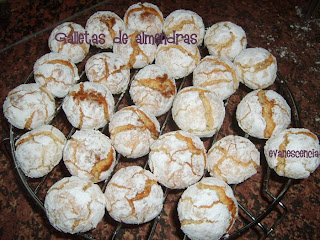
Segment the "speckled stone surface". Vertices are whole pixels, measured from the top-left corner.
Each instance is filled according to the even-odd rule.
[[[310,21],[304,21],[308,7],[308,1],[289,0],[281,1],[232,0],[198,1],[148,1],[157,5],[165,16],[177,9],[188,9],[196,12],[202,17],[206,28],[220,21],[230,21],[241,26],[247,34],[248,44],[252,47],[262,47],[267,49],[277,58],[279,72],[285,77],[297,103],[302,125],[320,137],[320,83],[320,15],[318,11]],[[137,1],[105,1],[94,7],[99,2],[95,0],[83,1],[37,1],[19,1],[0,3],[0,63],[1,69],[0,76],[1,90],[0,88],[1,124],[0,128],[1,140],[9,137],[8,124],[3,115],[2,105],[9,91],[25,81],[32,70],[35,61],[49,51],[47,40],[52,29],[51,25],[67,19],[85,26],[86,20],[99,9],[113,11],[122,17],[128,7]],[[0,158],[0,239],[79,239],[80,237],[61,233],[55,230],[50,224],[42,210],[29,195],[23,185],[12,160],[1,153]],[[282,199],[282,203],[286,205],[288,212],[281,223],[270,235],[268,239],[320,239],[320,167],[308,179],[295,181]],[[270,203],[270,198],[261,193],[261,186],[265,175],[266,163],[262,153],[261,166],[258,174],[236,187],[236,198],[257,217]],[[163,212],[155,231],[154,239],[184,239],[177,216],[177,202],[183,191],[171,190],[168,195]],[[230,97],[226,110],[227,114],[218,139],[230,134],[244,135],[239,128],[235,120],[236,105],[249,90],[242,85],[237,92]],[[147,223],[140,226],[123,225],[116,239],[147,239],[153,223]],[[118,224],[106,214],[96,229],[87,234],[96,239],[110,239]],[[56,181],[69,174],[62,161],[49,176],[40,190],[38,196],[43,201],[47,189]],[[287,180],[277,176],[271,171],[270,190],[276,196]],[[66,134],[71,129],[64,115],[60,113],[53,124]],[[263,234],[259,227],[254,227],[236,239],[257,239]],[[281,208],[277,208],[262,222],[268,229],[280,215]],[[145,165],[146,157],[133,162],[121,159],[116,169],[130,164]],[[240,215],[230,234],[245,225],[244,214],[240,209]],[[78,64],[79,72],[83,71],[85,61],[98,49],[92,48],[84,62]],[[170,120],[165,131],[178,128]],[[41,181],[28,179],[29,184],[34,188]],[[282,93],[278,82],[270,88]],[[264,141],[251,139],[262,149]],[[26,37],[26,41],[12,47],[9,46]],[[126,97],[120,107],[132,103]],[[205,139],[206,148],[210,146],[212,139]],[[9,146],[7,141],[1,144],[2,149]],[[31,38],[27,36],[42,31]],[[186,85],[191,84],[189,75]],[[202,48],[202,56],[207,52]],[[159,117],[161,123],[165,117]]]

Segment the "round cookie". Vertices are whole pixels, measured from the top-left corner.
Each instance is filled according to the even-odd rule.
[[[53,52],[60,53],[66,56],[74,63],[79,63],[85,58],[89,51],[90,46],[87,42],[90,40],[87,36],[85,30],[81,25],[71,22],[66,22],[61,24],[54,28],[49,37],[48,42],[49,49]],[[84,39],[80,40],[80,35],[82,35]]]
[[[75,64],[70,61],[67,57],[61,54],[52,52],[44,55],[35,62],[34,67],[34,76],[35,82],[46,89],[50,93],[55,97],[62,98],[66,96],[74,84],[80,79],[78,74],[78,70]]]
[[[29,84],[23,84],[18,86],[9,92],[4,102],[3,107],[3,111],[4,115],[10,123],[15,127],[21,129],[33,129],[49,123],[53,118],[55,113],[55,101],[53,97],[46,90],[35,83],[31,83]]]
[[[113,42],[115,37],[119,37],[120,31],[124,31],[126,27],[122,19],[118,15],[113,12],[109,11],[99,11],[95,13],[87,20],[85,28],[89,35],[91,41],[90,44],[99,48],[104,49],[113,48]]]
[[[44,205],[48,219],[53,227],[60,231],[71,234],[88,231],[96,227],[97,225],[102,219],[105,213],[105,198],[99,186],[89,181],[73,176],[71,177],[65,177],[50,187],[45,198]]]
[[[66,166],[68,170],[72,175],[77,176],[81,178],[95,182],[99,182],[107,179],[111,174],[113,170],[115,165],[116,155],[115,151],[109,138],[98,130],[89,129],[85,130],[76,131],[67,142],[63,152],[63,159]]]
[[[92,82],[81,82],[73,87],[69,93],[65,98],[63,102],[62,107],[66,115],[68,120],[75,128],[84,129],[96,129],[104,127],[108,122],[113,115],[114,107],[114,101],[113,97],[111,93],[103,84]]]
[[[152,64],[145,67],[138,72],[134,77],[129,91],[131,98],[135,104],[142,107],[147,111],[155,116],[159,116],[165,113],[169,110],[172,105],[173,100],[176,94],[176,87],[175,80],[171,78],[165,69],[160,66]]]
[[[238,205],[236,199],[230,186],[220,179],[211,177],[206,177],[199,182],[187,188],[182,195],[178,203],[178,208],[177,208],[179,220],[181,224],[181,229],[190,239],[205,240],[205,239],[218,240],[231,229],[238,215]]]
[[[276,135],[288,127],[291,121],[291,110],[285,99],[281,95],[276,92],[272,90],[256,90],[247,94],[241,101],[237,106],[236,115],[237,120],[240,127],[243,131],[254,137],[262,139],[269,139],[272,135]]]
[[[187,44],[183,42],[179,42],[179,44],[161,44],[158,46],[155,58],[155,62],[156,64],[166,68],[170,75],[175,79],[183,78],[187,76],[194,70],[196,66],[199,62],[201,57],[199,50],[197,46],[192,44]]]
[[[109,89],[112,94],[118,94],[124,91],[127,87],[129,83],[130,79],[130,70],[127,66],[125,60],[119,55],[109,52],[102,52],[104,53],[99,53],[89,58],[86,63],[85,68],[86,75],[89,81],[94,82],[102,83]]]
[[[164,22],[163,31],[167,37],[174,37],[178,34],[182,34],[184,40],[181,39],[180,41],[187,41],[188,44],[190,40],[195,39],[196,41],[194,44],[192,40],[192,44],[201,45],[202,43],[205,31],[205,27],[202,18],[198,14],[194,12],[189,10],[180,9],[172,12],[166,17]]]
[[[261,89],[266,88],[274,83],[277,75],[277,63],[276,59],[268,50],[261,48],[246,48],[235,58],[234,62],[237,73],[239,75],[240,81],[248,87],[252,89]]]
[[[264,153],[268,164],[270,168],[274,169],[276,173],[280,176],[297,179],[304,179],[308,177],[312,173],[316,170],[320,163],[320,152],[319,141],[316,135],[311,132],[307,129],[301,128],[289,128],[270,138],[266,142],[264,148]]]
[[[62,154],[66,141],[64,134],[58,129],[50,125],[44,125],[23,134],[15,143],[15,148],[16,146],[15,155],[16,159],[19,166],[26,176],[33,178],[37,178],[42,177],[51,172],[54,167],[59,163],[62,158]]]
[[[247,44],[247,40],[245,32],[241,27],[231,22],[224,21],[212,25],[211,27],[207,29],[204,39],[204,44],[207,48],[210,54],[220,57],[224,57],[232,61],[242,50],[246,48]]]
[[[218,95],[222,100],[226,99],[232,95],[238,89],[239,85],[238,74],[237,76],[235,68],[232,62],[226,59],[219,58],[215,56],[211,56],[209,55],[202,59],[193,72],[193,86],[198,87],[203,87],[212,91]]]
[[[158,182],[167,187],[173,189],[183,189],[200,180],[204,173],[206,165],[206,150],[202,142],[199,137],[191,135],[190,133],[181,131],[169,132],[159,137],[151,146],[148,162],[150,168]]]
[[[225,108],[223,102],[216,94],[211,91],[204,88],[196,87],[187,87],[179,91],[174,100],[172,109],[172,113],[173,119],[180,129],[200,137],[210,137],[214,135],[220,128],[223,122],[225,114]]]
[[[161,211],[163,207],[164,194],[162,189],[150,171],[144,169],[139,166],[131,166],[122,168],[113,175],[107,186],[105,191],[106,205],[107,210],[111,217],[117,221],[129,224],[141,224],[149,221],[156,217]]]
[[[158,121],[155,116],[151,115],[142,108],[137,106],[129,106],[123,108],[114,114],[110,121],[109,126],[110,137],[112,141],[113,145],[117,152],[124,156],[128,158],[138,158],[143,156],[149,153],[150,149],[150,145],[157,139],[160,131],[160,126]]]
[[[143,3],[139,2],[130,6],[127,10],[124,16],[124,21],[127,28],[130,29],[136,30],[140,32],[142,31],[148,33],[146,34],[154,35],[162,32],[163,24],[163,15],[159,8],[155,5],[147,2]]]
[[[157,48],[157,45],[153,44],[147,44],[143,43],[138,40],[139,36],[142,36],[142,32],[137,31],[130,29],[126,29],[122,35],[127,36],[127,40],[125,40],[121,43],[115,43],[113,47],[113,52],[120,55],[124,59],[128,66],[128,68],[135,68],[133,69],[141,68],[152,63],[154,60]]]
[[[242,182],[248,179],[253,175],[257,173],[257,169],[260,164],[260,154],[256,147],[249,139],[239,136],[230,135],[221,139],[212,145],[208,152],[207,159],[207,168],[211,176],[219,178],[223,180],[229,184],[237,184]]]

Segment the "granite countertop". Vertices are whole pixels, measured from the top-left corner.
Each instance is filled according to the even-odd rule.
[[[150,1],[158,6],[165,16],[177,9],[188,9],[196,12],[203,18],[206,28],[220,21],[230,21],[243,27],[247,35],[248,44],[253,47],[260,47],[268,49],[277,59],[279,72],[285,77],[297,103],[302,125],[320,137],[320,90],[320,41],[320,26],[319,11],[315,13],[313,18],[306,20],[309,5],[308,1],[289,0],[281,1],[232,0],[198,1]],[[49,1],[17,1],[11,2],[1,1],[0,15],[1,21],[0,56],[1,68],[0,79],[1,87],[0,104],[1,108],[9,91],[24,82],[33,69],[33,65],[36,60],[49,51],[47,40],[54,25],[66,21],[72,21],[85,26],[86,20],[95,12],[99,10],[108,10],[117,13],[121,18],[129,6],[137,2],[133,1],[106,1],[100,2],[96,0],[81,1]],[[78,239],[80,236],[72,236],[58,232],[50,225],[43,211],[35,203],[25,189],[17,173],[13,161],[1,153],[0,162],[0,239]],[[302,180],[295,180],[282,200],[288,210],[283,220],[270,235],[268,239],[320,239],[320,167],[309,178]],[[172,224],[176,227],[171,228],[169,223],[171,218],[176,218],[174,208],[180,193],[174,191],[170,193],[164,215],[160,220],[154,239],[182,239],[183,235],[177,223]],[[258,175],[251,180],[249,187],[238,187],[248,207],[255,213],[259,213],[263,207],[259,199],[261,179]],[[124,239],[145,239],[145,235],[150,226],[146,224],[139,228],[135,226],[126,226],[126,231],[122,230],[118,237]],[[100,239],[110,238],[116,224],[107,215],[103,222],[98,225]],[[237,239],[256,239],[262,234],[256,226]],[[8,138],[8,124],[1,111],[1,124],[0,129],[1,139]],[[277,177],[272,173],[274,185],[278,187],[270,190],[277,191],[287,179]],[[272,224],[283,210],[279,209],[264,224]],[[77,64],[80,72],[84,69],[84,63]],[[231,102],[227,109],[234,110],[236,106]],[[7,142],[2,142],[2,148],[6,148]],[[64,166],[58,166],[56,172],[60,171]],[[31,185],[37,184],[35,180],[31,180]],[[239,220],[243,221],[241,210]],[[105,229],[110,225],[111,231]],[[314,4],[318,1],[310,1]],[[45,193],[45,189],[40,191]]]

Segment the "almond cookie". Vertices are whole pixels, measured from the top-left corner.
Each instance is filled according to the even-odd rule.
[[[120,55],[126,62],[129,68],[135,68],[133,69],[141,68],[152,63],[154,60],[157,48],[157,44],[149,44],[141,43],[136,39],[140,36],[142,36],[143,32],[136,31],[131,29],[127,29],[122,33],[123,37],[122,43],[115,43],[113,47],[113,52]]]
[[[241,82],[251,89],[261,89],[266,88],[274,83],[277,75],[277,63],[276,59],[270,52],[265,49],[261,48],[246,48],[235,58],[234,63]]]
[[[90,129],[86,130],[76,131],[67,142],[67,143],[64,149],[63,156],[64,163],[71,174],[78,177],[95,182],[99,182],[108,178],[113,170],[115,163],[116,154],[110,139],[105,135],[99,131]]]
[[[99,48],[104,49],[108,49],[113,47],[113,42],[115,37],[119,37],[120,31],[124,31],[126,27],[122,19],[118,15],[113,12],[109,11],[99,11],[95,13],[87,20],[85,28],[89,35],[90,39],[90,44]]]
[[[130,80],[130,70],[127,65],[124,59],[119,55],[109,52],[102,52],[104,53],[99,53],[89,58],[86,63],[85,68],[86,75],[89,81],[93,82],[97,82],[103,84],[109,89],[112,94],[118,94],[124,91],[127,87]]]
[[[257,173],[257,170],[260,164],[260,154],[256,147],[249,139],[239,136],[230,135],[221,139],[211,146],[208,152],[207,161],[207,168],[210,173],[210,175],[219,178],[223,180],[229,184],[237,184],[242,182],[249,178],[253,175]]]
[[[242,50],[246,48],[247,44],[247,40],[245,32],[241,27],[231,22],[225,21],[214,24],[206,31],[204,39],[204,43],[208,50],[210,54],[216,56],[220,57],[224,57],[232,61]]]
[[[35,82],[46,89],[50,93],[55,97],[62,98],[66,96],[72,87],[79,79],[78,69],[74,63],[70,61],[67,57],[61,54],[52,52],[44,55],[35,62],[34,69],[34,76]]]
[[[135,104],[142,107],[147,111],[155,116],[159,116],[165,113],[169,110],[172,105],[173,100],[176,94],[176,87],[175,80],[171,78],[166,70],[160,66],[152,64],[154,65],[149,65],[140,70],[135,76],[131,84],[130,91],[129,91],[131,98]]]
[[[303,179],[308,177],[312,173],[316,170],[320,163],[320,152],[319,141],[316,135],[311,132],[307,129],[301,128],[289,128],[274,136],[268,139],[264,147],[264,153],[268,164],[270,168],[274,169],[278,175],[290,178],[299,179]]]
[[[130,166],[121,169],[115,173],[109,182],[104,193],[106,200],[106,208],[111,217],[117,221],[129,224],[141,224],[149,221],[156,217],[161,211],[163,207],[164,194],[162,189],[155,179],[151,172],[138,166]]]
[[[238,205],[236,199],[230,186],[220,179],[211,177],[206,177],[199,182],[187,188],[182,195],[178,203],[178,215],[182,230],[190,239],[205,240],[205,239],[218,240],[231,229],[238,215]]]
[[[222,100],[226,99],[232,95],[238,89],[239,85],[238,75],[237,74],[234,66],[232,62],[227,59],[224,59],[213,56],[207,56],[202,59],[193,72],[193,85],[196,87],[203,87],[212,91],[218,95]]]
[[[177,189],[183,189],[196,182],[203,176],[206,165],[206,151],[202,142],[199,137],[191,135],[190,133],[181,131],[169,132],[159,137],[151,146],[148,163],[151,171],[154,175],[157,181],[168,188]]]
[[[88,35],[85,30],[81,25],[71,22],[66,22],[54,28],[49,37],[48,41],[49,49],[53,52],[60,53],[68,57],[72,62],[77,63],[81,62],[85,58],[89,51],[90,46],[89,42]]]
[[[50,187],[45,198],[44,205],[48,219],[53,227],[60,231],[71,234],[88,231],[96,227],[97,225],[102,219],[105,213],[105,208],[106,204],[104,195],[99,186],[90,181],[79,178],[75,176],[70,177],[65,177]]]
[[[42,177],[52,171],[53,168],[59,163],[62,158],[62,154],[66,141],[64,134],[58,129],[50,125],[43,125],[24,134],[15,142],[15,155],[19,166],[26,176],[33,178],[37,178]]]
[[[173,119],[180,129],[200,137],[210,137],[214,135],[220,128],[223,122],[225,115],[225,108],[223,102],[216,94],[211,91],[204,88],[196,87],[186,87],[179,92],[174,100],[172,109],[172,113]]]
[[[269,139],[272,135],[276,135],[288,127],[291,121],[291,110],[285,99],[281,95],[276,92],[272,90],[256,90],[247,94],[241,101],[237,106],[236,115],[237,120],[240,127],[243,131],[254,137],[262,139]]]
[[[183,36],[180,37],[180,41],[184,41],[189,44],[201,45],[202,43],[205,31],[205,27],[202,18],[198,14],[194,12],[189,10],[180,9],[172,12],[166,17],[164,22],[163,31],[167,37],[175,36],[179,34]],[[196,40],[196,42],[191,42],[192,38]]]
[[[151,115],[142,108],[137,106],[129,106],[124,108],[123,108],[114,114],[110,121],[109,126],[110,137],[115,148],[117,152],[126,157],[131,158],[136,158],[141,157],[149,153],[150,149],[150,145],[157,139],[160,131],[160,126],[158,121],[155,116]]]
[[[183,78],[189,75],[194,70],[196,66],[199,62],[201,57],[199,50],[197,46],[192,44],[187,44],[183,42],[179,42],[179,44],[160,44],[157,49],[155,60],[156,64],[166,68],[170,75],[175,79]]]
[[[124,21],[127,28],[139,31],[139,32],[143,31],[149,34],[154,35],[162,32],[163,24],[163,15],[159,8],[155,5],[147,2],[143,3],[139,2],[130,6],[127,10],[124,16]]]
[[[53,119],[55,111],[55,101],[52,95],[35,83],[31,83],[29,84],[22,84],[10,91],[5,100],[3,105],[3,109],[4,115],[10,123],[15,127],[21,129],[33,129],[49,123]]]
[[[64,99],[62,107],[69,121],[75,128],[84,129],[96,129],[104,127],[109,121],[113,114],[114,108],[114,101],[113,97],[111,93],[103,84],[92,82],[82,82],[75,85]]]

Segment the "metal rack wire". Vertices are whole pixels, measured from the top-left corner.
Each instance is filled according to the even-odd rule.
[[[268,167],[266,167],[264,177],[261,183],[261,196],[268,202],[268,206],[258,214],[254,214],[251,210],[246,207],[245,204],[238,200],[238,204],[240,209],[239,214],[243,219],[243,226],[224,236],[223,239],[234,239],[239,237],[252,228],[257,226],[261,233],[259,238],[263,239],[270,235],[282,221],[288,210],[285,205],[281,200],[292,183],[292,179],[288,179],[279,190],[277,194],[272,193],[270,189],[272,170]],[[10,124],[9,131],[9,137],[1,141],[8,141],[10,145],[10,153],[8,157],[13,159],[18,174],[24,186],[37,205],[45,212],[45,209],[43,203],[38,196],[39,192],[44,186],[46,181],[51,178],[50,173],[41,179],[34,189],[29,184],[30,180],[23,173],[17,163],[15,156],[15,141],[20,136],[16,133],[16,129]],[[279,92],[284,96],[291,108],[292,112],[292,127],[301,127],[301,124],[297,107],[297,105],[285,79],[279,72],[276,81],[279,88]],[[158,225],[162,216],[161,212],[153,221],[150,226],[149,232],[147,239],[153,239]],[[262,221],[276,210],[281,215],[276,218],[271,225],[266,226]],[[128,88],[119,96],[114,109],[117,110],[122,102],[124,97],[128,95],[128,91],[131,82],[134,77],[134,73],[133,72]],[[160,134],[164,132],[166,126],[171,119],[170,110],[165,116],[162,122],[161,130]],[[112,234],[111,239],[117,239],[120,230],[124,228],[123,224],[119,223],[115,226],[115,229]],[[91,240],[97,239],[92,237],[90,232],[88,233],[80,233],[76,236]],[[178,90],[184,86],[188,78],[185,78],[179,81]],[[209,139],[210,145],[217,140],[219,132]],[[165,202],[170,191],[170,189],[164,188]],[[103,191],[111,177],[101,184],[101,187]],[[67,139],[69,139],[76,129],[72,128],[67,135]],[[24,83],[30,82],[34,76],[32,72]],[[61,103],[56,110],[56,117],[61,113]],[[237,195],[237,185],[232,186],[236,197]],[[122,157],[119,153],[116,159],[116,165]],[[144,168],[148,168],[147,160],[144,164]],[[228,101],[226,101],[224,105],[228,106]],[[81,78],[85,75],[82,71]],[[107,129],[101,129],[102,133]],[[188,239],[185,235],[182,239]],[[237,221],[241,221],[239,218]]]

